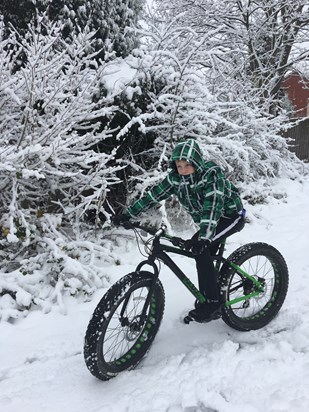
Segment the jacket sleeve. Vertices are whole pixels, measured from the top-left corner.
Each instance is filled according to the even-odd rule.
[[[210,176],[207,177],[207,182],[205,182],[204,200],[200,223],[200,233],[199,238],[204,239],[211,240],[214,235],[218,222],[221,217],[223,213],[224,207],[224,198],[225,182],[225,178],[223,174],[220,170],[213,171]]]
[[[160,202],[170,197],[173,193],[173,187],[170,175],[169,175],[161,182],[155,186],[142,197],[130,206],[128,208],[125,213],[132,217],[134,217],[138,215],[142,212],[147,210],[154,206]]]

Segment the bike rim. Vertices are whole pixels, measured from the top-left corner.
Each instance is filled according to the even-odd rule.
[[[275,267],[272,263],[266,256],[258,255],[250,258],[243,263],[240,268],[260,282],[263,282],[264,290],[256,296],[230,305],[229,309],[233,311],[234,315],[240,318],[245,319],[256,318],[266,307],[270,307],[274,298],[276,275]],[[242,297],[249,294],[252,290],[248,290],[248,281],[242,275],[235,273],[231,279],[229,287],[228,302]]]

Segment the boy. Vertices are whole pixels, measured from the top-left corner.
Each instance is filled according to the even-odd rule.
[[[215,253],[220,242],[227,237],[243,228],[245,222],[243,205],[237,189],[224,175],[219,166],[210,161],[205,162],[200,149],[195,140],[190,139],[178,144],[172,152],[171,161],[171,171],[163,181],[154,187],[125,211],[125,213],[112,218],[113,223],[118,225],[138,215],[161,201],[175,195],[184,208],[191,216],[193,220],[199,227],[199,231],[190,239],[186,241],[185,248],[192,251],[195,257],[200,291],[206,296],[206,303],[195,303],[195,309],[190,311],[183,321],[187,323],[193,320],[203,323],[220,317],[220,301],[217,282],[217,274],[211,258],[211,252]]]

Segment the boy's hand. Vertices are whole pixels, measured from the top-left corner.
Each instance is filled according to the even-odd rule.
[[[190,249],[193,255],[198,255],[200,254],[209,246],[210,242],[209,240],[197,239],[193,237],[190,239],[185,241],[185,248],[188,252]]]
[[[173,237],[171,240],[171,241],[174,246],[181,247],[181,248],[185,247],[185,242],[187,241],[185,241],[181,238],[177,237]]]
[[[124,223],[129,221],[130,217],[128,215],[124,214],[117,214],[119,215],[115,215],[111,216],[111,222],[116,226],[118,226],[124,224]]]

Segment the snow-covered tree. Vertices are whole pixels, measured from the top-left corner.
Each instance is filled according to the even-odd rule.
[[[247,95],[247,101],[252,100],[252,92],[260,99],[254,101],[270,113],[277,114],[282,80],[288,69],[296,63],[309,58],[308,47],[293,53],[308,39],[309,27],[309,13],[307,0],[265,0],[261,1],[247,0],[199,0],[195,1],[185,0],[155,0],[161,11],[165,10],[169,20],[174,14],[183,13],[183,24],[192,27],[202,35],[215,29],[217,33],[205,43],[205,47],[213,51],[211,62],[199,62],[209,69],[210,80],[215,89],[227,90],[237,96],[241,95]]]

